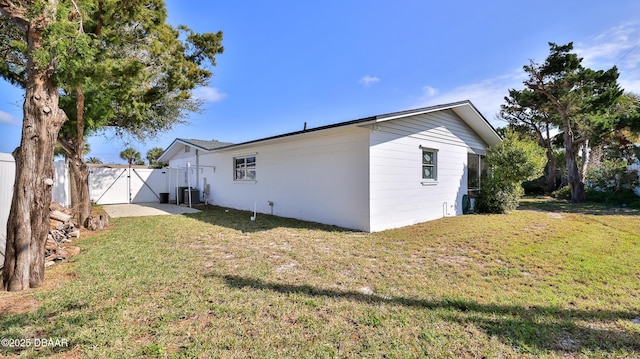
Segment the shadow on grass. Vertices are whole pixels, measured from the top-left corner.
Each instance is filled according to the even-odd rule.
[[[584,350],[594,350],[640,352],[640,337],[637,333],[621,331],[608,325],[602,325],[607,329],[595,328],[589,323],[585,324],[580,322],[597,322],[605,324],[621,320],[630,320],[636,318],[639,314],[626,311],[594,311],[541,306],[532,307],[511,305],[481,304],[473,301],[445,298],[438,300],[431,300],[401,297],[386,297],[354,291],[344,291],[324,289],[306,285],[294,285],[263,281],[259,279],[230,275],[221,275],[210,273],[204,277],[221,279],[230,288],[252,288],[258,290],[287,294],[297,294],[312,297],[323,297],[375,304],[386,304],[430,310],[448,310],[441,315],[442,319],[463,324],[471,324],[484,331],[487,335],[499,338],[506,344],[512,346],[518,351],[529,351],[534,350],[568,352],[580,352]]]
[[[594,215],[640,215],[640,208],[636,208],[603,204],[595,202],[575,203],[566,200],[562,200],[549,197],[542,196],[540,197],[525,197],[521,199],[518,209],[525,210],[539,210],[551,212],[576,213]]]
[[[3,341],[0,347],[0,355],[17,355],[37,353],[36,358],[48,355],[61,355],[65,357],[63,353],[76,351],[79,344],[83,344],[72,339],[76,333],[72,332],[76,325],[81,325],[87,323],[92,323],[98,320],[98,315],[94,313],[86,314],[87,305],[82,303],[69,302],[54,308],[45,308],[41,307],[36,310],[17,313],[0,313],[0,337]],[[65,315],[65,326],[51,326],[51,319],[63,314]],[[25,328],[35,328],[29,333],[25,335]]]
[[[186,217],[202,221],[208,224],[216,225],[240,231],[245,233],[265,231],[276,228],[284,228],[318,230],[329,232],[353,232],[356,230],[346,229],[341,227],[312,222],[266,214],[258,213],[255,220],[250,220],[254,213],[247,211],[209,205],[204,205],[196,207],[201,211],[198,213],[184,214]]]

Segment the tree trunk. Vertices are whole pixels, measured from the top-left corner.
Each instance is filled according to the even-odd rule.
[[[91,203],[89,195],[88,178],[89,175],[87,166],[83,158],[75,151],[69,159],[69,166],[71,177],[71,185],[73,194],[72,199],[72,203],[80,226],[86,227],[86,220],[91,214]]]
[[[27,27],[27,37],[29,57],[27,67],[27,83],[23,108],[24,115],[20,147],[13,152],[16,165],[16,172],[11,210],[7,224],[6,250],[3,274],[3,288],[10,291],[16,291],[39,287],[44,279],[44,248],[49,228],[49,208],[51,201],[54,171],[53,164],[53,154],[58,132],[66,117],[58,105],[59,95],[58,90],[51,78],[52,69],[42,64],[36,64],[32,56],[42,47],[42,34],[54,19],[56,2],[52,2],[43,10],[41,17],[32,17]]]
[[[551,152],[551,154],[547,153],[548,162],[547,163],[547,172],[545,177],[545,181],[546,191],[550,193],[556,190],[557,186],[556,176],[557,168],[556,162],[555,158]]]
[[[566,158],[566,165],[568,173],[568,182],[571,189],[572,196],[571,201],[575,203],[585,202],[585,189],[584,184],[581,179],[581,175],[577,163],[577,156],[574,143],[573,133],[571,129],[570,120],[568,114],[560,112],[563,119],[563,127],[564,132],[563,134]]]
[[[589,167],[590,163],[590,156],[589,139],[585,138],[581,145],[581,152],[582,162],[580,170],[580,181],[584,183],[586,179],[586,173]]]
[[[76,129],[77,131],[74,150],[71,158],[70,165],[74,178],[73,184],[76,191],[76,211],[78,218],[78,222],[81,226],[86,227],[86,220],[91,214],[91,207],[88,183],[88,169],[84,157],[84,129],[85,123],[84,119],[85,99],[84,92],[81,86],[77,86],[76,89],[77,98],[76,103]]]
[[[557,186],[556,178],[557,166],[556,159],[554,155],[553,148],[552,140],[551,139],[549,126],[547,123],[546,128],[546,139],[542,139],[543,144],[545,145],[547,158],[547,171],[545,180],[546,184],[546,192],[550,193],[556,190]]]

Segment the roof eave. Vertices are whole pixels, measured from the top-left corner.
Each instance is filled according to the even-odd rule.
[[[202,151],[206,153],[210,152],[210,150],[192,143],[187,140],[179,138],[176,138],[159,157],[158,160],[160,162],[167,162],[179,151],[175,147],[179,144],[185,145],[196,148],[197,150]]]
[[[490,146],[495,145],[501,142],[501,138],[493,127],[477,109],[470,100],[465,100],[457,102],[433,106],[381,115],[376,117],[378,122],[387,121],[400,118],[418,115],[445,110],[452,110]]]

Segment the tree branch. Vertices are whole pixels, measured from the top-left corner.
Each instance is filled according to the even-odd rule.
[[[13,1],[5,0],[0,0],[0,12],[9,18],[14,25],[19,28],[22,32],[26,33],[28,27],[29,21],[27,15],[27,10],[22,6],[15,5]]]

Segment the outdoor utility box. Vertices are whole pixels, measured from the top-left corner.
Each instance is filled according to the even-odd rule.
[[[191,204],[198,204],[200,203],[199,196],[199,190],[194,188],[190,188],[191,194]],[[184,192],[183,190],[184,201],[183,203],[189,204],[189,189],[185,187]]]
[[[181,204],[185,203],[185,194],[188,187],[184,186],[185,187],[178,187],[178,193],[176,194],[178,203]],[[188,197],[187,198],[188,200]]]

